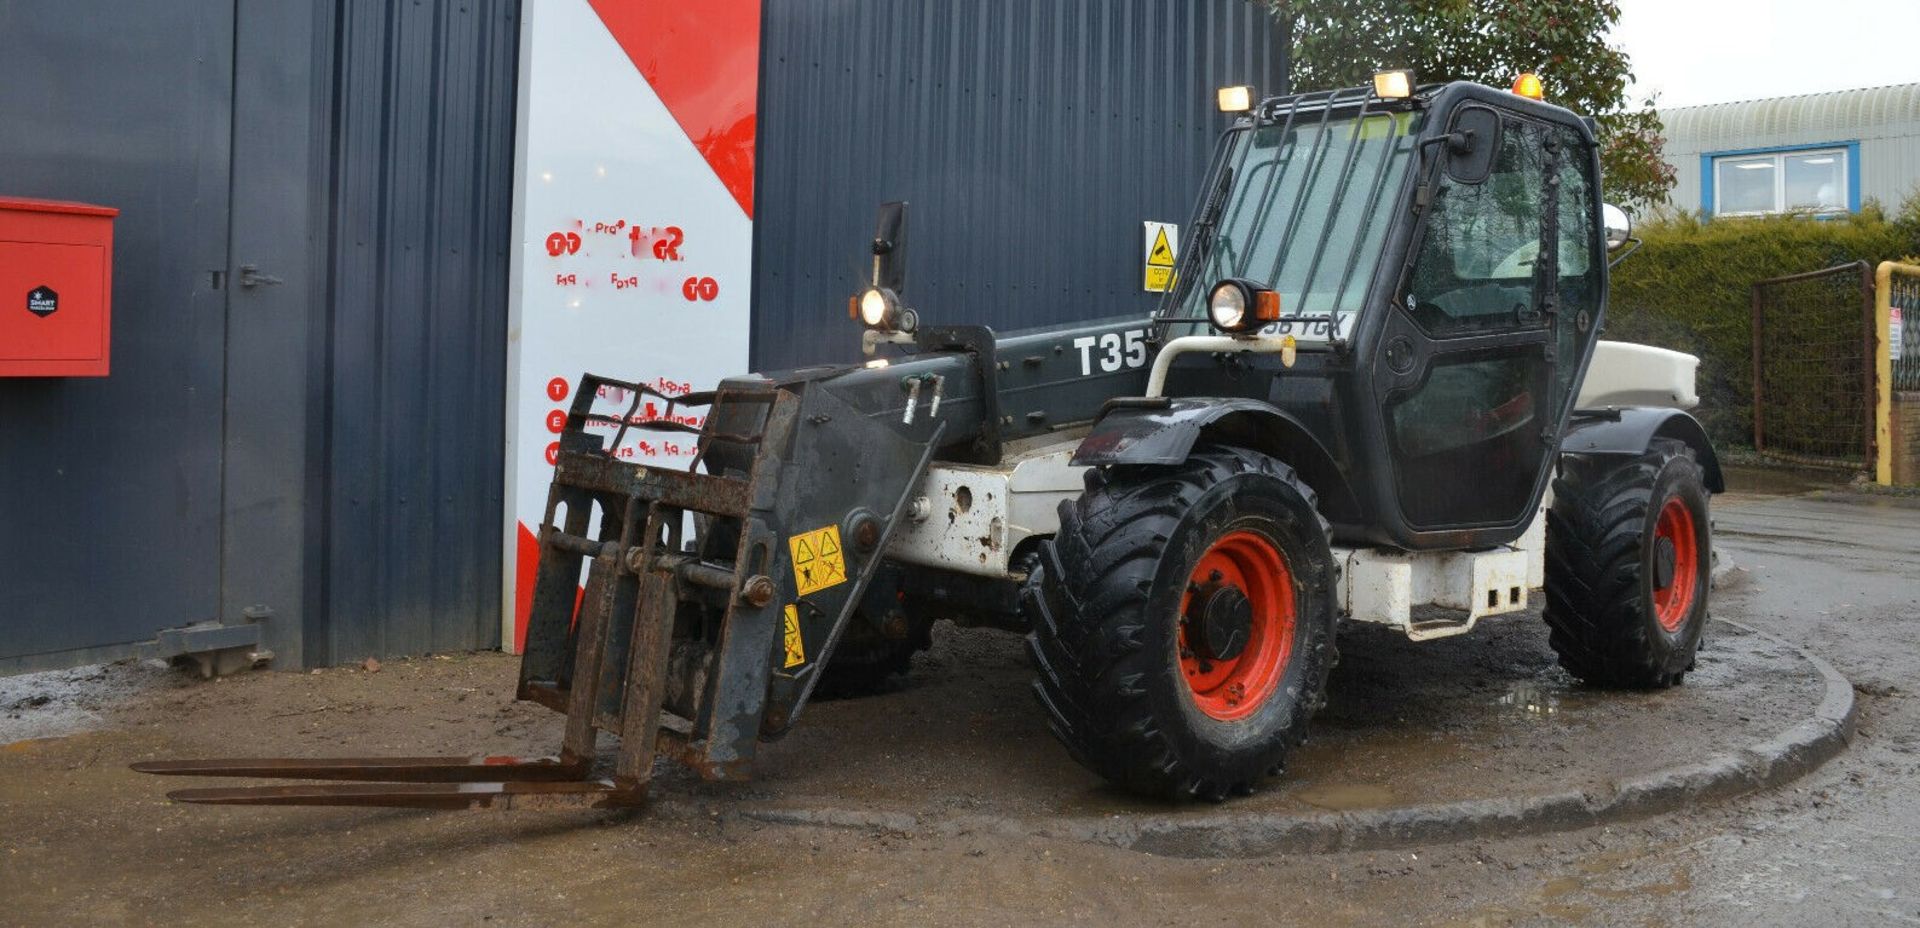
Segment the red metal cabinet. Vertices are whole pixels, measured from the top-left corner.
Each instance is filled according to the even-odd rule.
[[[69,202],[0,198],[0,377],[106,376],[109,369],[112,227],[116,208]]]

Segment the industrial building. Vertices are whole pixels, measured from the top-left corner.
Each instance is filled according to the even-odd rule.
[[[1833,214],[1858,211],[1869,200],[1895,210],[1920,187],[1920,82],[1879,87],[1666,109],[1660,111],[1666,130],[1665,158],[1677,173],[1670,200],[1678,209],[1699,211],[1708,216],[1732,216],[1798,212]]]

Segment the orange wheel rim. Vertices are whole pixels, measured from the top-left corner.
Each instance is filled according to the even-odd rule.
[[[1690,615],[1695,600],[1700,568],[1698,535],[1692,512],[1680,498],[1671,498],[1663,505],[1656,523],[1653,603],[1658,624],[1668,633],[1677,633]],[[1670,569],[1664,564],[1670,547],[1672,560]]]
[[[1206,715],[1224,721],[1238,720],[1254,713],[1278,691],[1292,653],[1296,616],[1294,585],[1285,557],[1269,539],[1244,529],[1223,535],[1203,554],[1193,570],[1180,605],[1178,648],[1180,670],[1194,704]],[[1239,647],[1220,647],[1220,622],[1209,623],[1209,608],[1221,611],[1223,605],[1239,620],[1231,623],[1234,629],[1244,631],[1244,641],[1235,640]]]

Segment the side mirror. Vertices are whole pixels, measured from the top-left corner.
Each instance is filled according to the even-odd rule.
[[[1457,111],[1446,139],[1446,173],[1456,182],[1465,185],[1478,185],[1488,178],[1501,147],[1502,126],[1499,114],[1485,106],[1466,106]]]
[[[1626,244],[1632,233],[1632,218],[1624,209],[1610,203],[1605,203],[1602,207],[1604,228],[1608,251],[1614,251]]]

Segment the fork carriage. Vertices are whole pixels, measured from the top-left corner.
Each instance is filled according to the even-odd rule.
[[[504,806],[628,806],[643,803],[657,752],[673,758],[708,780],[746,779],[759,741],[791,729],[874,572],[910,489],[924,472],[944,424],[916,442],[865,419],[827,391],[762,380],[730,383],[713,392],[671,397],[644,385],[586,374],[580,382],[562,436],[539,540],[540,553],[517,695],[567,716],[558,754],[531,758],[498,756],[154,761],[133,766],[153,774],[356,781],[352,783],[177,790],[169,798],[209,804],[362,805],[449,808]],[[624,461],[617,453],[631,430],[698,434],[698,453],[686,472]],[[833,549],[805,551],[821,567],[796,566],[794,537],[839,538]],[[835,440],[794,442],[802,419],[835,424]],[[595,413],[594,401],[614,389],[634,398],[623,415]],[[599,734],[614,735],[619,745],[609,772],[597,765]],[[706,428],[684,424],[675,413],[694,406],[709,410]],[[648,398],[666,405],[657,418],[638,415]],[[704,527],[696,539],[685,537],[690,516]]]

